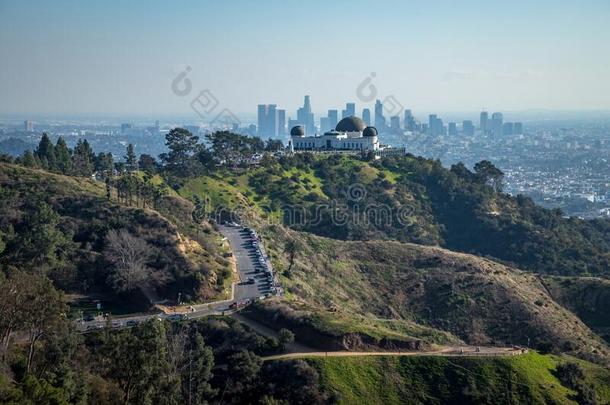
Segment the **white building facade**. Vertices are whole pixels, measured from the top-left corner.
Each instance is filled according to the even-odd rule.
[[[305,136],[305,132],[303,126],[297,126],[291,129],[291,148],[297,151],[309,150],[314,151],[318,150],[323,151],[333,150],[356,151],[376,151],[380,149],[378,134],[377,130],[373,127],[367,127],[361,119],[354,116],[343,118],[337,125],[335,130],[326,132],[322,135],[318,136]]]

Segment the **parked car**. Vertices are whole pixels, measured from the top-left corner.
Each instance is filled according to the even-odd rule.
[[[251,277],[247,279],[246,284],[255,284],[255,279]]]
[[[138,325],[139,322],[136,320],[130,320],[126,322],[126,326],[131,327]]]
[[[187,315],[185,314],[173,314],[169,316],[166,319],[172,322],[178,321],[182,320],[187,319]]]

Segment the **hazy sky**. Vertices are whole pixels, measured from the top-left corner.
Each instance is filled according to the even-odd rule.
[[[400,103],[416,112],[433,111],[519,110],[532,109],[610,110],[610,1],[393,1],[175,1],[54,1],[0,0],[0,114],[86,114],[123,115],[192,114],[189,103],[201,90],[209,89],[222,107],[239,114],[254,115],[258,103],[276,103],[292,117],[304,94],[310,94],[315,112],[342,106],[347,101],[356,101],[359,112],[363,105],[356,96],[357,86],[372,73],[376,74],[372,81],[381,99],[393,94]],[[189,65],[192,90],[187,96],[176,96],[171,89],[172,80]]]

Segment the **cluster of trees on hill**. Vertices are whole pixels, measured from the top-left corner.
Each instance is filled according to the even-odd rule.
[[[277,353],[282,347],[278,340],[258,335],[231,318],[214,318],[186,323],[172,323],[153,320],[119,331],[104,330],[84,335],[78,333],[66,317],[67,310],[62,297],[46,277],[19,271],[5,276],[0,274],[0,402],[13,404],[34,403],[57,404],[79,403],[104,404],[133,404],[280,403],[323,403],[330,397],[320,387],[317,371],[302,361],[263,364],[259,356]],[[19,343],[14,333],[18,330],[26,332],[26,344]]]
[[[160,172],[180,178],[199,175],[208,171],[219,164],[234,166],[246,163],[255,155],[265,152],[275,152],[285,148],[281,140],[271,139],[264,141],[260,138],[241,135],[226,131],[219,131],[206,135],[205,143],[201,143],[199,137],[184,128],[173,128],[166,136],[166,145],[169,151],[160,155],[160,161],[147,154],[136,155],[134,145],[130,143],[126,149],[126,154],[121,161],[116,161],[111,153],[99,152],[96,156],[86,139],[79,139],[75,147],[70,149],[63,138],[59,137],[54,145],[45,132],[34,152],[28,150],[14,161],[28,167],[45,169],[52,172],[76,176],[90,176],[96,173],[102,178],[112,177],[114,174],[139,170],[143,171],[151,175]],[[0,160],[12,162],[12,157],[3,154]]]
[[[489,161],[480,161],[471,170],[459,163],[447,169],[438,161],[413,156],[391,157],[373,161],[360,161],[353,157],[335,155],[321,158],[308,154],[298,154],[270,162],[251,175],[249,184],[260,195],[269,196],[272,210],[295,206],[306,211],[308,221],[295,220],[293,210],[285,218],[287,225],[324,236],[345,240],[392,239],[423,244],[437,245],[482,256],[489,256],[535,272],[568,275],[610,275],[610,220],[600,219],[587,221],[574,218],[565,218],[559,209],[549,210],[536,205],[530,198],[523,196],[513,197],[502,192],[503,173]],[[323,196],[313,191],[307,177],[298,174],[314,173],[322,183]],[[348,192],[355,183],[362,191],[362,198],[351,199]]]

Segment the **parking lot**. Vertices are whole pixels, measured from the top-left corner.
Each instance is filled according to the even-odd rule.
[[[263,297],[266,295],[276,293],[275,278],[271,264],[269,261],[257,235],[254,231],[248,228],[234,224],[232,225],[223,225],[219,226],[221,232],[228,239],[235,258],[240,281],[235,287],[235,302],[238,304],[243,301]]]

